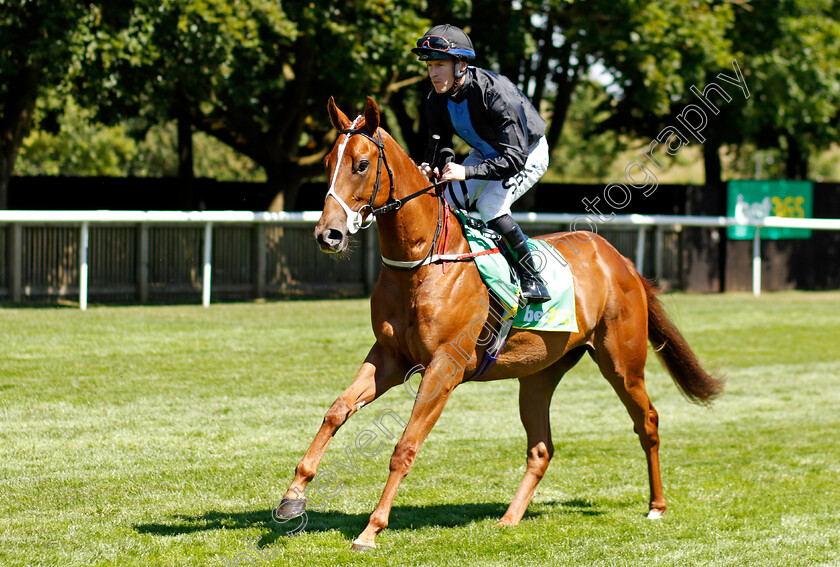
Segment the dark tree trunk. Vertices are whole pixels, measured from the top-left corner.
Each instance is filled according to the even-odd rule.
[[[177,122],[178,138],[178,176],[181,181],[180,207],[186,210],[196,208],[195,194],[192,125],[187,112],[179,109]],[[199,203],[197,208],[203,208]]]
[[[539,52],[539,62],[536,70],[534,74],[535,86],[534,94],[532,100],[535,107],[539,110],[543,98],[549,70],[549,63],[553,53],[553,47],[551,43],[551,37],[554,29],[554,25],[549,17],[542,38],[542,43]]]
[[[23,140],[31,127],[42,71],[42,66],[22,68],[17,78],[10,81],[14,85],[0,102],[3,110],[0,120],[0,209],[8,209],[8,187],[18,153]]]
[[[798,140],[792,136],[787,136],[788,146],[786,160],[786,178],[796,180],[806,180],[808,177],[808,156],[807,151],[804,151]]]
[[[703,150],[705,177],[705,182],[707,186],[716,186],[721,184],[722,180],[722,168],[719,153],[719,145],[717,139],[712,138],[710,134],[703,146]]]
[[[194,179],[193,154],[193,149],[192,128],[188,117],[181,114],[178,120],[178,158],[179,162],[178,175],[181,180]]]
[[[525,31],[517,29],[510,2],[499,2],[495,0],[473,0],[473,6],[471,22],[472,30],[470,35],[480,61],[484,61],[483,67],[488,66],[486,62],[494,56],[498,64],[498,72],[516,84],[520,83],[521,79],[520,73],[522,58],[518,44],[524,43],[520,35]]]
[[[394,113],[401,133],[408,147],[406,149],[411,157],[417,162],[421,162],[424,156],[427,135],[424,125],[425,121],[421,119],[421,123],[417,131],[414,130],[414,120],[409,114],[406,107],[409,91],[417,87],[408,87],[410,88],[401,89],[392,94],[390,106]],[[427,86],[428,81],[424,81],[418,90],[423,93],[427,92]],[[421,115],[425,108],[425,97],[421,95],[420,100]]]
[[[722,167],[719,150],[721,145],[721,138],[716,129],[717,124],[711,123],[703,133],[706,139],[703,145],[703,152],[705,179],[705,195],[709,208],[698,214],[726,215],[727,191],[727,185],[722,180]],[[727,249],[728,245],[727,233],[725,229],[718,231],[720,237],[717,241],[717,259],[718,291],[722,292],[726,290]],[[714,246],[715,240],[714,237],[708,245],[710,249]]]
[[[579,66],[571,64],[572,49],[568,41],[560,50],[560,63],[554,77],[557,87],[557,92],[554,102],[553,114],[547,136],[549,151],[552,152],[559,142],[573,92],[577,84]]]
[[[431,20],[431,24],[432,26],[445,23],[450,23],[454,25],[459,25],[459,22],[453,20],[452,3],[450,0],[428,0],[426,13],[425,16]],[[458,27],[464,27],[462,25]]]
[[[277,165],[264,165],[267,177],[267,183],[271,191],[275,196],[268,208],[269,211],[278,212],[291,209],[294,205],[294,196],[288,195],[293,198],[291,201],[287,199],[287,192],[284,184],[288,182],[282,171],[281,167]]]
[[[426,101],[431,88],[430,82],[427,80],[416,85],[415,87],[419,103],[419,117],[417,134],[419,139],[418,144],[418,150],[416,154],[413,148],[410,155],[418,162],[422,162],[425,157],[426,146],[429,140],[429,127],[426,115]]]
[[[320,161],[314,164],[302,165],[296,162],[277,162],[266,165],[262,164],[266,172],[268,185],[275,196],[267,210],[274,211],[288,211],[297,210],[296,205],[301,187],[304,181],[324,172],[323,165]],[[323,192],[326,193],[326,187]]]

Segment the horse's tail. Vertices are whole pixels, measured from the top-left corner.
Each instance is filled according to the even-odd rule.
[[[659,292],[648,280],[640,276],[645,289],[648,305],[648,337],[658,355],[676,384],[686,397],[692,402],[709,405],[712,400],[723,392],[724,378],[711,375],[704,370],[696,356],[678,329],[668,318],[662,305],[656,296]]]

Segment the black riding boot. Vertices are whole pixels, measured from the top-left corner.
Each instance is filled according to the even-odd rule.
[[[516,261],[514,267],[520,279],[521,295],[528,303],[540,303],[550,300],[551,298],[544,281],[534,266],[532,254],[527,244],[527,237],[509,214],[506,214],[491,220],[487,224],[490,228],[500,234],[513,252]]]

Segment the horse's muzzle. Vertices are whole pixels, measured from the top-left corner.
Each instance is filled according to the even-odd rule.
[[[345,233],[341,230],[333,228],[316,226],[314,235],[322,252],[329,253],[339,253],[344,251],[347,247],[349,239]]]

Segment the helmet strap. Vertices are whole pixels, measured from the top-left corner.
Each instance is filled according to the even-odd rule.
[[[463,72],[460,68],[460,60],[456,59],[455,61],[454,76],[454,83],[448,94],[454,95],[455,93],[461,85],[461,81],[466,74],[468,65],[464,67]]]

